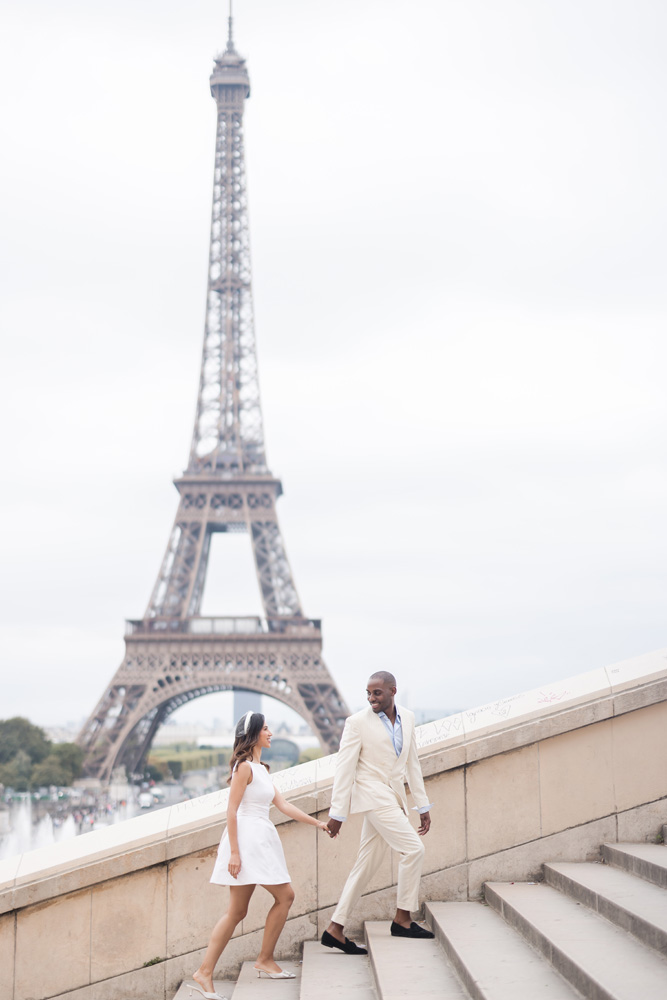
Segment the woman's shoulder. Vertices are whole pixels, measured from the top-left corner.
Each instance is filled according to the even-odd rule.
[[[246,759],[235,763],[233,774],[237,774],[244,778],[248,781],[251,780],[253,774],[252,763]]]

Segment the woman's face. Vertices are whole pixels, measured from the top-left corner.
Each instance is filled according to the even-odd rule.
[[[258,739],[258,746],[262,749],[269,749],[271,744],[272,734],[266,721],[260,733]]]

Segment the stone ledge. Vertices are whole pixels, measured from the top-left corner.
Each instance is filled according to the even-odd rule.
[[[566,708],[562,706],[537,718],[522,718],[496,732],[492,732],[486,727],[483,736],[471,736],[460,745],[452,746],[449,740],[444,745],[420,744],[420,755],[424,775],[427,776],[523,747],[551,737],[609,719],[667,700],[667,676],[637,686],[634,690],[625,692],[620,695],[610,694],[595,698],[587,703]]]
[[[425,778],[449,771],[667,700],[667,650],[661,650],[421,726],[416,732]],[[0,862],[0,914],[159,864],[217,845],[223,829],[229,791],[224,789],[74,839]],[[329,808],[336,755],[331,755],[276,774],[276,788],[310,814]],[[274,811],[276,823],[292,822]]]

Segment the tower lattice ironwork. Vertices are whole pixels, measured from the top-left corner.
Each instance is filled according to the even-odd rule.
[[[107,781],[119,765],[132,772],[140,770],[157,729],[174,710],[194,698],[225,690],[248,690],[272,696],[294,709],[317,733],[324,749],[336,750],[348,710],[323,661],[320,622],[303,616],[276,515],[276,502],[282,491],[281,482],[271,475],[266,463],[254,330],[243,133],[243,110],[251,88],[245,62],[234,49],[230,16],[227,49],[216,58],[209,86],[218,106],[206,318],[198,398],[188,468],[175,483],[181,499],[160,571],[143,619],[127,622],[125,658],[77,740],[85,750],[85,773]],[[211,541],[214,532],[249,532],[265,616],[203,618],[200,613]]]

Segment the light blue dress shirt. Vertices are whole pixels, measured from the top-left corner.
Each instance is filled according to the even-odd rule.
[[[401,718],[397,710],[395,722],[392,726],[391,719],[383,712],[379,712],[378,716],[385,726],[391,738],[397,757],[400,756],[403,745],[403,735]]]

